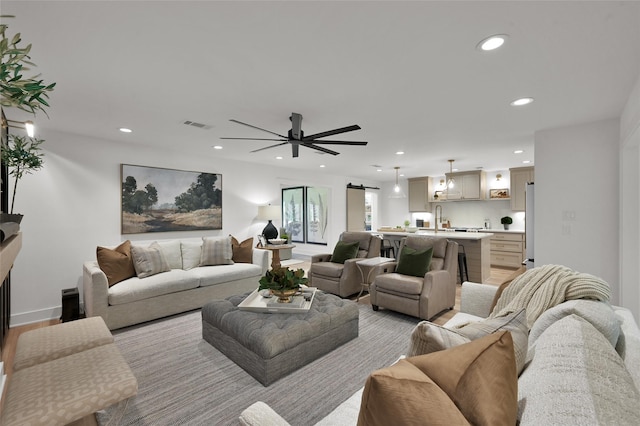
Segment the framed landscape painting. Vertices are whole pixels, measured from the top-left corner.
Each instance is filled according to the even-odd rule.
[[[305,243],[304,224],[304,187],[294,187],[292,188],[286,188],[282,189],[282,224],[285,231],[290,237],[291,241]]]
[[[222,229],[222,175],[218,174],[121,164],[121,228],[122,234],[127,234],[157,232]]]

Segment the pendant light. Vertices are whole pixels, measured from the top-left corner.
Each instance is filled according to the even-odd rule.
[[[396,177],[395,184],[393,188],[393,190],[389,198],[406,198],[406,194],[404,192],[402,188],[399,184],[399,168],[401,167],[395,166],[394,168],[396,173]]]
[[[444,193],[448,196],[452,196],[459,195],[459,193],[456,188],[456,184],[455,180],[452,175],[453,175],[453,162],[456,160],[450,159],[448,161],[450,165],[450,170],[448,178],[446,182]]]

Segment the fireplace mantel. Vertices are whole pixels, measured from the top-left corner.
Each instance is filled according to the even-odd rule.
[[[22,247],[22,233],[19,233],[12,236],[0,244],[0,285],[4,281],[12,267],[16,258]]]

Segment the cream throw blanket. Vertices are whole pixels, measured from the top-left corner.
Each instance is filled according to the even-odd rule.
[[[518,277],[504,290],[489,318],[504,316],[509,313],[514,312],[522,308],[526,308],[527,323],[529,330],[537,318],[546,310],[567,300],[580,299],[589,299],[607,302],[610,298],[610,288],[607,282],[590,274],[580,273],[564,266],[556,265],[545,265],[527,271]]]

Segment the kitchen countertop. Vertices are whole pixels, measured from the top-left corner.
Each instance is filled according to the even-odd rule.
[[[381,231],[374,231],[375,233],[382,234],[386,236],[396,236],[400,237],[412,235],[444,236],[444,237],[452,239],[478,240],[491,237],[494,234],[487,232],[460,232],[439,230],[437,233],[433,231],[429,230],[420,230],[416,232]]]
[[[497,229],[482,229],[478,231],[481,232],[500,233],[510,233],[519,234],[523,234],[526,232],[523,230],[515,230],[509,229],[511,230]]]

